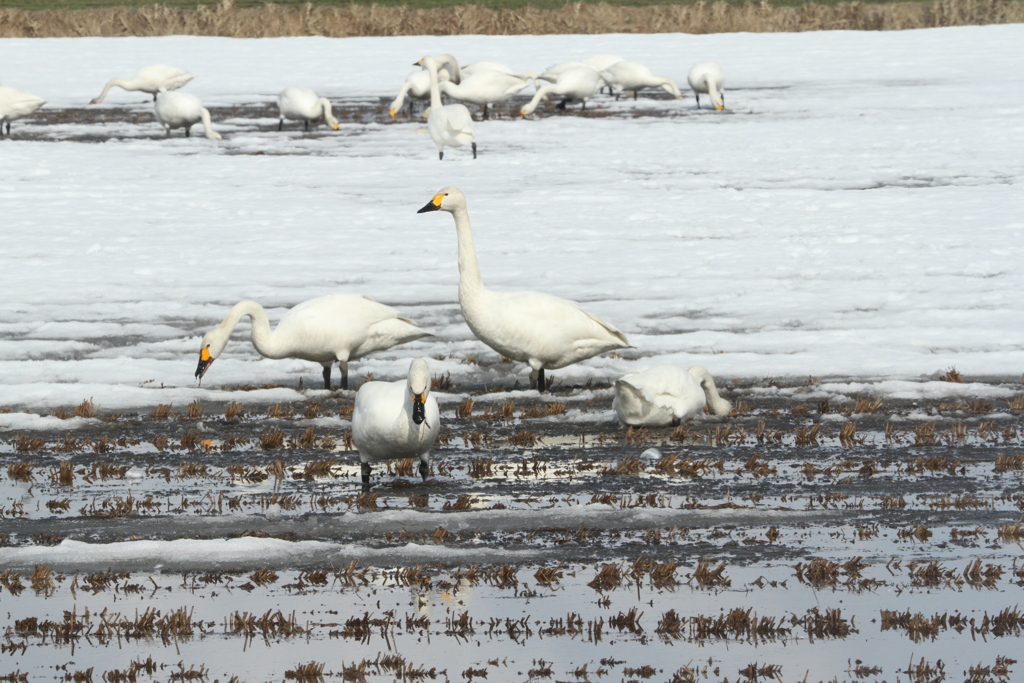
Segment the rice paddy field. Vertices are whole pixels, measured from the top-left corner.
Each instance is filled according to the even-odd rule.
[[[0,140],[0,198],[7,237],[0,252],[0,681],[456,681],[463,682],[1012,681],[1021,679],[1024,578],[1024,316],[1019,295],[1024,89],[1017,58],[1024,31],[1013,25],[878,33],[238,39],[193,37],[0,40],[0,82],[43,96],[49,103]],[[259,360],[243,323],[199,387],[193,376],[202,336],[241,298],[259,299],[274,323],[298,301],[337,291],[364,293],[397,308],[433,335],[352,363],[352,384],[403,377],[413,357],[427,358],[443,423],[426,482],[410,460],[377,466],[365,491],[351,437],[354,391],[321,390],[320,365],[299,360]],[[691,62],[715,57],[728,75],[723,113],[643,91],[636,100],[598,96],[585,109],[543,107],[529,120],[516,115],[525,95],[476,125],[481,155],[450,149],[442,162],[414,113],[391,121],[387,106],[417,58],[442,52],[530,69],[603,52],[622,53],[683,84]],[[476,341],[458,311],[455,240],[449,216],[415,212],[445,185],[458,185],[468,198],[484,280],[494,290],[535,289],[570,298],[622,329],[636,347],[554,371],[551,395],[527,390],[527,371]],[[663,363],[707,366],[735,410],[664,428],[623,428],[612,411],[613,382],[624,373]],[[202,97],[223,140],[164,136],[147,95],[114,91],[103,105],[86,106],[107,80],[152,63],[173,63],[197,75],[185,89]],[[274,95],[288,85],[307,85],[331,100],[341,129],[278,127]]]

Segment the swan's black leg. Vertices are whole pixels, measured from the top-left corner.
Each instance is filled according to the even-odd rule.
[[[341,372],[341,383],[339,388],[344,390],[348,389],[348,361],[340,361],[339,365]]]
[[[443,154],[444,154],[443,150],[441,151],[439,151],[439,160],[443,160]]]
[[[477,144],[474,140],[472,143],[473,158],[476,159],[477,157]]]
[[[323,367],[323,373],[324,387],[327,391],[331,389],[331,366],[332,365],[328,364]]]
[[[484,107],[483,108],[483,120],[488,120],[489,118],[489,111],[488,104],[485,103]]]
[[[419,472],[423,481],[427,481],[429,470],[429,466],[427,462],[421,461],[419,465]]]
[[[565,110],[568,99],[563,99],[556,105],[556,109],[561,110]]]
[[[638,96],[638,90],[634,90],[634,100],[637,100]]]
[[[539,392],[543,392],[547,390],[547,386],[545,374],[545,370],[543,367],[538,370],[537,387]]]
[[[283,130],[283,124],[284,120],[282,117],[279,121],[278,132],[279,130],[279,132]]]
[[[304,131],[307,132],[308,132],[309,128],[309,120],[307,119],[304,123]]]
[[[185,129],[185,136],[186,138],[190,137],[190,126],[186,126]]]
[[[699,109],[701,108],[700,106],[699,93],[696,93],[695,91],[695,96],[697,104],[697,108]]]
[[[369,463],[361,463],[361,471],[362,485],[364,490],[368,490],[370,487],[370,479],[371,467]]]

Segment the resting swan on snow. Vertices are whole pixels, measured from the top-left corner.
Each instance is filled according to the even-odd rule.
[[[193,75],[179,68],[163,65],[156,65],[143,68],[131,79],[126,80],[116,78],[109,81],[99,96],[91,100],[90,104],[98,104],[102,102],[112,87],[120,87],[127,91],[142,91],[153,95],[155,100],[158,92],[178,89],[193,79]]]
[[[289,87],[282,91],[277,98],[280,118],[278,130],[282,130],[285,119],[304,121],[304,130],[308,132],[310,121],[318,121],[322,119],[335,130],[339,130],[339,125],[332,112],[331,104],[326,98],[320,97],[313,91],[305,88]]]
[[[732,404],[719,396],[713,379],[705,368],[696,366],[686,370],[679,366],[662,365],[641,372],[628,374],[616,381],[613,408],[622,424],[633,426],[665,426],[683,421],[701,412],[706,404],[713,415],[728,415],[732,409]]]
[[[612,89],[618,100],[622,92],[632,91],[636,100],[638,91],[645,88],[660,87],[678,99],[682,99],[682,95],[672,78],[654,76],[650,69],[643,64],[623,60],[615,63],[600,72],[601,76]]]
[[[12,87],[0,86],[0,135],[4,135],[3,124],[6,123],[6,134],[10,135],[12,121],[27,117],[36,111],[46,103],[43,99]]]
[[[324,389],[330,389],[332,363],[338,362],[341,370],[341,389],[348,388],[348,361],[429,335],[404,318],[399,317],[398,311],[364,296],[352,294],[334,294],[320,297],[303,302],[290,309],[272,332],[265,310],[259,303],[249,300],[236,304],[220,324],[204,336],[201,345],[200,358],[195,375],[200,381],[225,347],[233,330],[242,317],[250,316],[252,342],[257,351],[267,359],[297,358],[323,364]]]
[[[695,94],[698,109],[700,108],[699,93],[709,94],[713,105],[718,110],[724,110],[724,84],[725,80],[719,64],[715,62],[702,62],[694,65],[688,75],[688,81]]]
[[[601,86],[601,78],[595,70],[588,66],[581,66],[571,68],[562,72],[555,83],[538,88],[530,102],[519,112],[523,116],[528,116],[535,111],[540,102],[552,94],[560,95],[564,98],[557,108],[564,109],[567,103],[582,103],[584,109],[588,100],[593,97]]]
[[[165,129],[169,138],[172,129],[184,128],[186,137],[190,137],[190,127],[196,123],[202,122],[205,132],[205,136],[209,139],[221,140],[222,136],[212,129],[209,111],[203,107],[198,97],[190,93],[170,92],[159,92],[156,98],[155,107],[156,118]]]
[[[429,470],[429,453],[438,435],[440,428],[439,411],[435,397],[431,393],[431,379],[426,361],[420,357],[412,361],[407,379],[393,382],[372,381],[363,384],[356,395],[352,420],[352,437],[360,455],[363,488],[369,488],[371,463],[383,460],[418,458],[420,476],[426,481]]]
[[[428,131],[439,152],[439,158],[443,160],[444,146],[459,147],[470,144],[472,149],[474,160],[477,156],[477,146],[472,118],[468,109],[462,104],[442,105],[438,80],[438,63],[434,57],[426,56],[416,63],[429,71],[431,87],[431,107],[427,122]]]
[[[458,261],[460,274],[459,301],[464,318],[476,337],[503,356],[530,364],[531,389],[546,390],[545,369],[558,369],[608,351],[632,346],[621,331],[583,310],[575,303],[545,293],[524,291],[500,292],[489,290],[483,285],[475,251],[465,195],[455,187],[446,187],[439,191],[418,213],[442,210],[453,214],[458,238]]]

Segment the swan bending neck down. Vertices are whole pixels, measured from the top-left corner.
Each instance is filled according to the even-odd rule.
[[[0,135],[4,135],[3,126],[6,122],[6,134],[10,136],[11,122],[29,116],[46,103],[43,99],[12,87],[0,86]]]
[[[612,88],[617,100],[623,92],[632,91],[636,100],[639,90],[646,88],[660,87],[677,99],[684,98],[672,78],[655,76],[648,67],[640,63],[623,60],[615,63],[600,72],[601,77]]]
[[[332,112],[332,106],[327,98],[319,97],[314,91],[305,88],[289,87],[278,94],[279,120],[278,130],[282,131],[285,118],[292,120],[300,120],[304,122],[304,130],[308,132],[310,121],[317,121],[321,119],[335,130],[339,130],[339,124]]]
[[[431,393],[431,379],[426,361],[420,357],[412,361],[407,379],[393,382],[367,382],[361,386],[356,396],[352,420],[352,437],[360,455],[362,482],[364,489],[370,486],[371,463],[383,460],[410,458],[418,458],[420,476],[426,481],[429,471],[429,453],[438,435],[440,428],[439,411],[435,397]]]
[[[698,110],[700,107],[699,94],[704,93],[709,95],[713,105],[719,111],[724,110],[724,86],[725,80],[719,64],[715,62],[702,62],[694,65],[688,75],[688,81],[695,94]]]
[[[622,424],[633,426],[664,426],[681,422],[701,412],[706,405],[713,415],[728,415],[732,410],[732,404],[718,394],[717,388],[710,373],[704,367],[694,366],[688,370],[672,365],[662,365],[641,372],[628,374],[616,381],[613,408]]]
[[[522,108],[520,115],[525,116],[532,114],[536,109],[540,102],[552,94],[559,95],[564,98],[558,106],[559,109],[565,109],[566,104],[580,102],[585,110],[586,103],[598,90],[602,82],[601,78],[595,70],[588,66],[583,65],[565,70],[560,73],[555,83],[538,88],[530,102]]]
[[[175,67],[163,65],[156,65],[143,68],[132,78],[127,80],[116,78],[112,79],[107,83],[99,96],[91,100],[90,104],[101,104],[112,87],[119,87],[127,91],[139,91],[148,93],[153,95],[155,100],[158,92],[178,89],[194,78],[192,74]]]
[[[455,187],[446,187],[439,191],[418,213],[442,210],[453,214],[458,242],[458,261],[460,273],[459,300],[465,320],[476,337],[503,356],[527,363],[531,369],[530,377],[531,387],[543,392],[547,387],[544,369],[558,369],[613,349],[632,347],[621,331],[585,311],[573,302],[544,293],[527,291],[499,292],[488,290],[482,282],[474,244],[465,195]]]
[[[194,376],[200,381],[216,358],[222,353],[234,328],[243,317],[251,318],[251,340],[258,353],[270,359],[295,358],[322,363],[324,388],[330,390],[331,365],[338,361],[341,372],[341,389],[348,389],[348,361],[429,335],[407,319],[399,317],[398,311],[364,296],[352,294],[336,294],[315,298],[299,304],[288,311],[272,332],[265,309],[257,302],[248,300],[237,303],[220,324],[205,335],[201,344],[200,359]]]
[[[160,92],[156,98],[155,107],[155,114],[161,125],[165,127],[168,138],[172,129],[184,128],[186,137],[190,137],[190,127],[196,123],[202,122],[207,139],[221,140],[222,136],[217,132],[213,130],[209,111],[203,107],[200,99],[191,93],[169,92]]]
[[[469,110],[462,104],[442,105],[438,77],[438,63],[434,57],[426,56],[416,63],[426,69],[430,75],[430,87],[431,107],[427,122],[428,131],[439,152],[439,159],[443,160],[444,146],[459,147],[470,144],[474,160],[477,156],[477,145],[475,139],[475,131]]]

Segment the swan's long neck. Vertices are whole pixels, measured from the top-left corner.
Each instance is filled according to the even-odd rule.
[[[206,108],[201,108],[200,113],[205,132],[205,136],[209,139],[222,139],[219,133],[218,133],[212,129],[212,124],[210,114]]]
[[[248,316],[251,320],[251,339],[255,348],[262,356],[270,358],[283,358],[288,351],[276,338],[270,327],[269,320],[263,307],[255,301],[242,301],[234,306],[219,327],[226,339],[242,318]]]
[[[453,212],[457,232],[458,248],[458,262],[460,273],[459,294],[460,302],[464,302],[485,289],[481,277],[472,234],[472,230],[468,214],[468,210],[464,207],[460,207]]]
[[[683,97],[672,79],[667,77],[654,77],[652,85],[654,86],[661,87],[678,98]]]
[[[104,87],[100,95],[92,100],[92,104],[99,104],[104,100],[111,88],[116,86],[126,90],[134,90],[131,82],[116,78],[110,80]]]
[[[717,107],[723,106],[722,98],[719,90],[718,85],[713,76],[709,75],[705,76],[709,95],[713,104]]]
[[[697,378],[701,386],[704,391],[707,404],[712,414],[719,415],[728,415],[732,410],[732,403],[721,397],[718,392],[714,380],[710,374],[705,368],[697,366],[689,369],[690,374]]]
[[[426,64],[430,77],[430,89],[431,109],[434,110],[439,109],[442,105],[439,83],[436,64],[431,61]]]
[[[323,117],[326,124],[332,126],[336,125],[337,121],[333,115],[331,102],[326,98],[322,97],[317,100],[321,108],[321,114]]]
[[[558,93],[556,86],[556,84],[548,84],[537,89],[532,99],[527,105],[523,107],[523,111],[528,114],[532,113],[543,99],[547,97],[549,93],[554,92]]]

